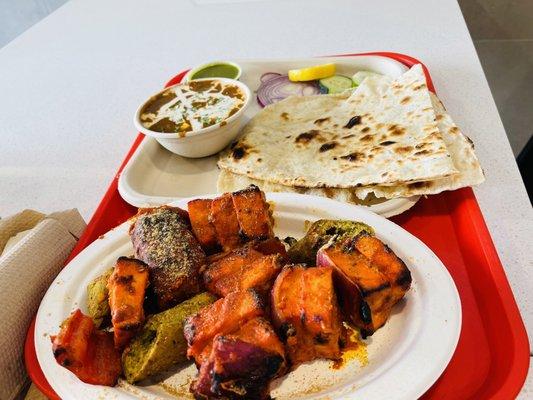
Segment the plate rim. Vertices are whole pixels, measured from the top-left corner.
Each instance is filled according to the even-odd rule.
[[[356,218],[368,223],[372,226],[377,222],[379,226],[376,231],[382,231],[388,228],[405,235],[405,238],[415,243],[420,251],[425,252],[440,269],[436,270],[447,280],[438,284],[446,284],[450,297],[454,302],[448,309],[455,309],[455,314],[451,315],[452,322],[449,326],[447,351],[441,351],[440,358],[437,363],[426,369],[426,378],[409,388],[409,393],[399,393],[397,398],[406,399],[418,397],[427,391],[439,377],[445,369],[454,354],[459,338],[462,326],[462,313],[461,302],[456,285],[448,270],[432,250],[419,239],[395,223],[362,207],[318,196],[290,193],[266,193],[267,200],[287,206],[310,211],[314,209],[326,212],[335,205],[335,213],[344,215],[354,213],[354,216],[346,216],[341,218]],[[34,343],[37,353],[37,358],[45,376],[56,393],[61,396],[70,396],[73,392],[64,392],[65,385],[57,383],[54,375],[41,366],[46,365],[42,358],[46,352],[51,355],[51,346],[42,347],[39,338],[46,332],[41,330],[42,319],[46,319],[45,306],[58,281],[69,275],[79,263],[86,263],[88,259],[102,253],[102,246],[109,245],[123,239],[126,232],[125,227],[128,223],[129,219],[106,233],[103,238],[95,241],[88,246],[67,264],[48,289],[40,304],[36,319]],[[345,395],[343,394],[333,395],[337,398],[351,398],[372,395],[371,391],[367,394],[369,385],[365,383],[362,387]],[[88,385],[78,380],[72,373],[68,372],[71,380],[75,380],[77,385],[89,386],[96,389],[102,390],[103,386]],[[174,201],[169,205],[184,206],[189,199],[198,199],[198,195]],[[126,392],[112,393],[123,398],[137,398]],[[200,197],[209,198],[218,196],[218,194],[208,194]],[[325,395],[317,394],[308,398],[317,398]],[[111,391],[115,388],[103,388]],[[394,365],[387,370],[393,369]]]

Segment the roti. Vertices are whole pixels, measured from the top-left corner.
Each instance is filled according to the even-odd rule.
[[[270,183],[293,187],[316,188],[350,188],[366,186],[396,186],[401,184],[432,180],[458,174],[438,127],[434,110],[421,66],[417,65],[395,80],[385,76],[369,77],[351,94],[291,97],[267,107],[254,117],[245,128],[241,139],[222,154],[218,164],[221,169]]]

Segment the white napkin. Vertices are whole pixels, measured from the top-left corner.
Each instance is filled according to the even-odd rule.
[[[29,381],[24,367],[23,356],[24,343],[28,327],[37,310],[44,293],[62,268],[66,259],[86,226],[85,222],[76,209],[47,215],[26,209],[19,214],[0,220],[0,294],[2,301],[0,312],[0,399],[12,399],[18,396]],[[9,243],[10,239],[23,231],[27,232]]]

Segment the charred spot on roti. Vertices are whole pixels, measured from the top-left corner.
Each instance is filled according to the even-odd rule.
[[[435,120],[438,121],[442,120],[444,117],[442,114],[438,114],[437,116],[436,114]]]
[[[379,144],[382,146],[387,146],[397,143],[394,141],[384,141]]]
[[[422,89],[426,87],[426,84],[424,83],[420,83],[422,84],[419,84],[413,87],[413,90],[418,90]]]
[[[262,162],[262,158],[258,158],[257,161],[258,162]]]
[[[364,158],[364,154],[359,152],[354,152],[340,157],[340,158],[348,161],[353,162],[357,161],[363,158]]]
[[[295,139],[295,143],[302,143],[306,144],[310,142],[310,141],[318,136],[319,136],[319,131],[315,130],[309,130],[311,131],[304,132],[298,135]]]
[[[319,152],[325,152],[330,150],[334,148],[335,148],[338,143],[334,141],[323,144],[319,149]]]
[[[400,102],[400,104],[404,105],[408,103],[411,99],[411,97],[409,96],[405,96],[407,97],[402,98]]]
[[[372,141],[373,137],[373,136],[369,134],[367,135],[366,135],[360,138],[360,141],[363,142],[368,142]]]
[[[403,154],[410,153],[413,149],[413,147],[411,146],[400,146],[395,148],[394,151],[399,154]]]
[[[362,117],[360,116],[353,116],[347,123],[344,127],[345,128],[350,129],[357,125],[361,123]]]
[[[353,134],[348,134],[350,135],[346,135],[342,137],[342,139],[346,139],[356,136]]]
[[[315,120],[314,123],[315,124],[320,126],[321,125],[325,122],[329,121],[331,119],[328,117],[324,117],[326,118],[320,118]]]
[[[282,112],[284,113],[280,113],[282,114],[280,115],[282,119],[287,120],[289,119],[289,114],[286,112]]]
[[[363,133],[366,133],[370,131],[370,127],[366,126],[365,127],[361,129],[362,134]]]
[[[394,127],[393,129],[389,128],[389,131],[391,135],[395,136],[399,136],[404,135],[406,131],[405,128],[401,127],[402,126],[393,125]]]
[[[241,160],[241,159],[246,157],[250,152],[248,146],[247,147],[244,143],[240,143],[232,149],[232,151],[231,155],[236,161]]]
[[[456,126],[454,126],[450,128],[449,131],[452,134],[458,134],[460,132],[458,127]]]
[[[339,125],[335,123],[333,126],[334,128],[338,128]]]
[[[475,147],[473,142],[469,137],[465,135],[466,140],[468,141],[472,149],[474,149],[474,147]]]
[[[384,125],[383,123],[380,123],[376,124],[376,129],[380,130],[381,129],[385,126]]]
[[[415,152],[414,155],[417,156],[426,155],[431,154],[431,151],[427,150],[422,150]]]
[[[284,137],[287,139],[290,139],[291,137],[291,135],[289,135]]]

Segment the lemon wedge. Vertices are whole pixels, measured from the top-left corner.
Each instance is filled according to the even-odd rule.
[[[306,68],[289,70],[288,74],[289,80],[294,82],[301,81],[307,81],[316,80],[329,77],[335,75],[336,69],[335,64],[329,63]]]

